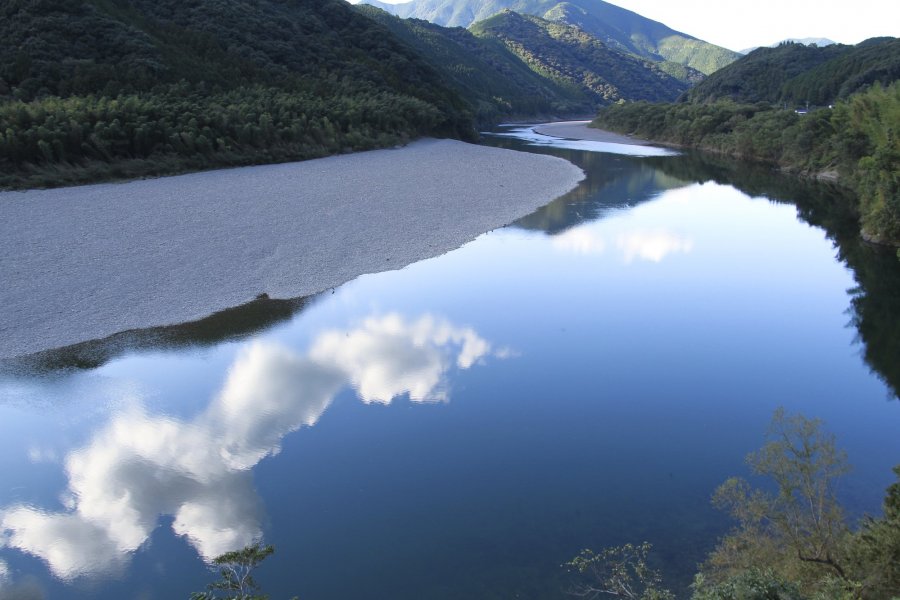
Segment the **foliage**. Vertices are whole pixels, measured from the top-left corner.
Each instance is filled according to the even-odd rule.
[[[647,559],[652,544],[645,542],[639,545],[627,544],[622,546],[606,548],[597,553],[587,549],[563,566],[581,576],[581,581],[574,585],[570,593],[575,596],[593,599],[603,596],[609,596],[634,600],[674,600],[674,595],[668,590],[660,587],[661,577],[659,573],[648,566]]]
[[[899,480],[887,488],[882,518],[868,517],[855,533],[848,528],[834,490],[840,477],[849,470],[844,453],[836,448],[834,436],[822,431],[820,420],[788,415],[782,409],[776,410],[767,434],[768,442],[758,451],[750,454],[747,461],[756,475],[770,478],[775,492],[754,489],[745,481],[732,477],[715,491],[714,504],[729,511],[738,522],[738,527],[722,539],[694,577],[691,600],[894,600],[900,596],[900,464],[893,469]],[[675,598],[662,584],[660,576],[646,564],[650,547],[649,543],[608,548],[597,554],[587,549],[565,566],[583,577],[571,592],[581,597],[598,598],[603,595],[643,600]]]
[[[884,599],[900,597],[900,465],[893,469],[899,480],[888,487],[883,507],[884,516],[880,519],[867,518],[854,538],[850,553],[852,567],[859,581],[863,594],[866,598]]]
[[[0,170],[3,186],[48,185],[110,177],[144,175],[226,165],[291,160],[394,144],[420,135],[441,135],[473,139],[475,135],[470,111],[463,100],[442,82],[440,74],[385,28],[362,15],[341,0],[261,0],[248,5],[237,0],[15,0],[0,7],[0,34],[6,42],[0,56]]]
[[[610,48],[595,37],[579,28],[506,10],[488,19],[471,25],[469,30],[478,37],[498,40],[536,72],[552,80],[562,87],[577,90],[598,104],[606,104],[623,99],[629,100],[640,99],[655,101],[674,100],[687,86],[661,69],[653,62]]]
[[[802,582],[805,590],[816,589],[828,575],[847,579],[845,546],[850,533],[835,494],[836,483],[849,469],[845,454],[836,449],[834,437],[821,431],[821,421],[807,419],[801,415],[788,416],[780,408],[774,415],[768,434],[769,441],[758,451],[748,456],[748,463],[755,474],[769,478],[776,487],[776,494],[753,488],[743,479],[731,478],[717,489],[713,501],[716,506],[728,511],[739,523],[737,530],[722,540],[703,566],[702,573],[714,585],[749,568],[760,567],[772,569],[777,575]]]
[[[576,27],[598,39],[610,48],[656,62],[668,61],[690,67],[690,77],[697,73],[709,74],[737,59],[739,54],[676,31],[662,24],[610,3],[599,0],[570,0],[563,2],[556,0],[420,0],[394,5],[381,4],[374,0],[367,0],[401,17],[424,19],[440,25],[469,27],[475,22],[487,19],[506,9]]]
[[[208,585],[206,592],[196,592],[191,595],[191,600],[268,600],[268,595],[259,593],[259,586],[253,577],[253,573],[260,563],[274,552],[274,547],[270,545],[264,546],[258,542],[240,550],[228,552],[217,557],[213,560],[213,564],[219,567],[220,579]]]
[[[417,50],[426,61],[441,73],[444,81],[451,85],[472,106],[478,123],[491,126],[502,118],[521,116],[582,114],[595,108],[584,91],[562,86],[532,70],[517,56],[496,39],[479,37],[464,29],[443,27],[417,19],[401,19],[373,6],[357,5],[357,10],[388,28],[395,35]]]
[[[702,574],[697,575],[692,586],[694,590],[690,600],[803,600],[797,586],[777,574],[771,569],[750,568],[726,579],[720,583],[709,585]]]
[[[638,102],[607,107],[601,110],[593,125],[662,142],[772,163],[796,172],[840,177],[841,182],[856,192],[863,231],[869,239],[900,246],[900,122],[900,81],[885,88],[876,84],[866,91],[852,96],[832,109],[824,109],[801,115],[763,103],[739,104],[726,100],[710,104],[684,103],[663,105]]]
[[[774,48],[760,48],[719,70],[688,92],[687,101],[705,103],[728,99],[741,103],[768,102],[774,104],[787,104],[792,108],[805,105],[826,106],[867,88],[878,81],[887,84],[900,78],[900,38],[875,38],[854,46],[836,44],[820,47],[798,43],[785,42]]]

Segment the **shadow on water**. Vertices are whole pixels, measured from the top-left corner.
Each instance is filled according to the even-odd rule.
[[[662,159],[651,157],[642,160],[673,178],[696,183],[712,182],[730,185],[751,196],[762,196],[773,202],[796,206],[799,218],[811,225],[821,228],[833,243],[839,260],[851,269],[857,286],[850,290],[849,325],[856,328],[866,362],[875,374],[888,385],[896,398],[900,397],[900,280],[900,266],[895,249],[882,247],[865,242],[860,236],[858,218],[850,192],[831,184],[802,179],[782,174],[762,165],[749,165],[729,159],[687,152],[681,156]]]
[[[575,189],[531,214],[516,221],[512,225],[518,228],[545,232],[550,235],[558,234],[584,223],[597,220],[615,212],[628,209],[653,199],[668,190],[688,186],[692,181],[674,177],[645,162],[645,158],[557,148],[527,145],[513,138],[488,138],[490,145],[510,149],[547,154],[563,158],[579,166],[585,173],[585,180]]]
[[[250,335],[292,318],[306,307],[315,296],[284,300],[262,296],[243,305],[218,312],[199,320],[181,324],[125,331],[102,339],[88,341],[60,348],[0,361],[0,372],[20,372],[43,373],[66,370],[91,369],[97,368],[119,356],[128,352],[152,350],[211,346]]]
[[[852,270],[857,286],[850,290],[849,325],[856,328],[865,361],[876,375],[887,384],[896,398],[900,397],[900,314],[900,266],[895,249],[876,246],[863,241],[859,234],[859,221],[850,192],[832,184],[804,179],[778,172],[770,167],[697,152],[683,152],[677,156],[655,157],[635,157],[530,145],[513,138],[489,137],[484,142],[494,146],[558,156],[576,164],[585,171],[586,180],[575,190],[516,222],[512,226],[556,235],[582,223],[595,220],[653,199],[665,191],[697,183],[713,182],[731,186],[752,197],[764,197],[773,202],[796,206],[799,219],[824,230],[836,249],[838,259]]]

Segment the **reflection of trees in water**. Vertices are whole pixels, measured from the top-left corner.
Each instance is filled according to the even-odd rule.
[[[102,339],[88,341],[61,348],[41,352],[14,359],[0,361],[0,370],[22,370],[42,372],[69,369],[94,369],[122,354],[136,350],[171,349],[199,346],[212,346],[221,342],[246,336],[288,320],[305,308],[311,297],[283,300],[261,297],[246,304],[218,312],[197,321],[182,324],[124,331]]]
[[[686,186],[689,181],[674,177],[635,157],[582,151],[530,146],[527,151],[548,154],[566,159],[583,169],[586,176],[585,180],[572,191],[533,213],[515,222],[514,226],[525,229],[543,231],[551,235],[557,234],[583,223],[601,218],[610,211],[627,208],[652,199],[666,190]],[[497,144],[511,149],[523,149],[521,142],[517,147],[515,140],[499,138]]]
[[[688,181],[704,182],[709,181],[730,185],[751,196],[763,196],[774,202],[791,204],[797,206],[798,216],[807,223],[822,228],[835,244],[838,259],[850,268],[858,285],[851,291],[850,324],[856,327],[867,364],[891,389],[895,396],[900,396],[900,280],[900,264],[893,249],[879,247],[863,242],[858,233],[858,217],[848,191],[831,185],[781,174],[767,167],[740,163],[724,158],[689,153],[676,157],[642,159],[647,163],[674,177]]]

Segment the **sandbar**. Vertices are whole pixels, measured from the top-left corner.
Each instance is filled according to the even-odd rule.
[[[523,217],[572,189],[585,176],[579,168],[560,158],[443,140],[424,139],[402,147],[300,162],[229,169],[121,183],[0,193],[0,358],[10,358],[105,337],[122,331],[189,322],[266,294],[272,298],[297,298],[335,287],[362,274],[394,269],[455,249],[479,235]]]
[[[650,145],[648,141],[642,139],[594,128],[588,127],[589,121],[563,121],[544,124],[534,127],[536,133],[561,138],[592,141],[631,145]]]

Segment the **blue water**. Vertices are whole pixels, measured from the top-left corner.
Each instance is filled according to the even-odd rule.
[[[868,364],[850,300],[863,293],[833,234],[799,219],[794,205],[694,176],[677,155],[650,159],[545,145],[534,151],[557,153],[585,167],[588,177],[579,189],[518,223],[486,234],[454,252],[391,272],[364,276],[247,332],[176,344],[122,346],[92,367],[20,370],[0,376],[0,594],[40,598],[186,598],[214,579],[204,560],[262,537],[277,548],[257,577],[272,598],[562,598],[568,577],[560,565],[584,548],[648,541],[670,587],[681,591],[730,522],[708,503],[714,488],[730,475],[748,475],[743,457],[762,444],[767,424],[777,406],[823,420],[856,467],[840,488],[850,514],[877,513],[894,464],[900,462],[900,408],[886,374]],[[896,317],[896,293],[880,303],[888,317]]]

